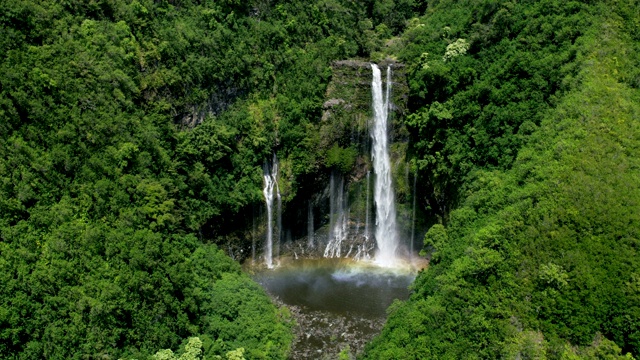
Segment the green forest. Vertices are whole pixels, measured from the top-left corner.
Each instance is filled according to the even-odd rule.
[[[407,111],[401,120],[407,132],[407,163],[417,177],[416,201],[427,230],[421,255],[430,261],[412,285],[410,299],[393,303],[383,330],[357,358],[380,359],[640,359],[640,0],[561,1],[425,0],[0,0],[0,359],[288,359],[295,322],[286,307],[279,307],[240,267],[237,251],[251,252],[251,241],[238,234],[252,221],[246,217],[262,204],[263,166],[275,153],[280,161],[282,200],[293,207],[318,188],[312,184],[333,168],[347,173],[356,166],[354,151],[344,134],[321,130],[323,107],[334,61],[350,59],[377,62],[389,59],[405,64],[408,89]]]

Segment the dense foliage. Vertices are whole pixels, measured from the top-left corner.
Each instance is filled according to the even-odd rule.
[[[307,204],[306,181],[331,168],[348,174],[358,161],[358,145],[337,140],[319,123],[332,62],[337,59],[394,57],[405,63],[410,95],[406,126],[410,132],[409,155],[419,174],[418,194],[433,224],[424,241],[431,266],[417,278],[410,301],[393,305],[387,328],[368,348],[366,358],[615,358],[624,353],[640,355],[639,165],[640,151],[640,5],[637,0],[598,1],[392,0],[245,1],[231,0],[72,0],[56,1],[0,0],[0,357],[34,359],[183,357],[285,359],[291,339],[290,319],[221,249],[221,244],[247,249],[247,243],[230,244],[230,232],[247,226],[245,213],[261,201],[262,166],[275,152],[280,160],[280,189],[286,202]]]
[[[417,277],[410,301],[393,304],[384,332],[368,348],[365,359],[471,358],[572,359],[614,359],[640,355],[639,257],[640,237],[640,146],[640,60],[638,56],[640,7],[636,1],[597,3],[548,1],[511,3],[485,1],[458,3],[451,1],[436,2],[403,36],[405,56],[414,61],[413,87],[417,111],[408,119],[415,135],[414,151],[424,176],[431,179],[422,189],[436,193],[430,197],[454,209],[441,212],[442,223],[433,225],[425,237],[425,253],[431,257],[431,266]],[[469,39],[470,47],[448,60],[446,40]],[[443,36],[436,31],[445,28]]]
[[[176,349],[185,338],[196,335],[203,339],[205,355],[221,355],[242,348],[248,358],[284,358],[291,340],[287,316],[276,309],[261,290],[212,243],[236,224],[237,215],[261,200],[261,166],[275,150],[283,161],[283,189],[289,198],[295,195],[297,177],[320,168],[328,149],[317,149],[316,124],[332,60],[365,54],[380,48],[379,34],[399,31],[411,9],[411,2],[322,0],[311,4],[293,1],[162,1],[140,0],[50,1],[0,0],[0,357],[39,358],[111,358],[149,355],[160,349]]]
[[[417,164],[428,176],[434,190],[430,195],[433,208],[456,203],[459,191],[468,181],[467,175],[476,167],[502,169],[510,167],[523,143],[540,124],[543,114],[571,85],[577,70],[575,58],[580,46],[575,40],[594,22],[591,7],[585,3],[543,1],[516,3],[492,1],[480,1],[462,5],[455,2],[443,1],[431,6],[425,18],[413,20],[404,36],[397,42],[399,57],[413,66],[409,82],[412,92],[411,104],[413,112],[409,118],[408,125],[413,131],[413,149],[418,158]]]

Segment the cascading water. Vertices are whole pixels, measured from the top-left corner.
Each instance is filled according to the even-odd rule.
[[[364,237],[366,242],[369,239],[370,235],[369,217],[370,211],[370,206],[369,202],[370,196],[370,171],[367,172],[366,181],[366,192],[365,213],[365,222]]]
[[[369,244],[370,234],[369,216],[370,214],[370,173],[368,170],[366,177],[366,186],[364,214],[365,220],[363,235],[364,241],[358,245],[354,258],[356,260],[370,259],[369,252],[372,250]]]
[[[412,209],[412,220],[411,235],[410,250],[410,254],[413,254],[414,249],[415,233],[416,211],[416,194],[417,176],[417,172],[418,171],[414,172],[413,186]]]
[[[371,134],[373,142],[372,151],[373,168],[375,173],[374,186],[374,200],[376,208],[376,225],[375,236],[378,248],[375,258],[376,263],[382,266],[392,266],[397,263],[396,251],[398,246],[398,235],[396,225],[396,218],[395,201],[391,173],[388,133],[388,115],[391,86],[391,68],[387,67],[387,77],[386,96],[383,97],[381,72],[377,65],[371,64],[373,73],[372,90],[374,121]]]
[[[267,208],[267,225],[266,242],[265,263],[268,268],[273,268],[273,206],[274,194],[280,199],[279,189],[277,183],[278,165],[276,156],[274,155],[271,167],[267,164],[264,165],[264,180],[265,184],[263,191]],[[278,223],[280,223],[279,219]]]
[[[314,227],[313,208],[313,204],[311,200],[310,199],[308,206],[308,248],[310,249],[314,248]]]
[[[348,225],[349,211],[347,207],[348,196],[345,196],[344,178],[340,175],[336,175],[332,172],[330,180],[330,215],[329,240],[324,252],[324,257],[340,257],[341,253],[342,241],[348,237]],[[336,177],[338,178],[336,182]]]

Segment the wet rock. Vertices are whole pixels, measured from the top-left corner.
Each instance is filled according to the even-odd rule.
[[[353,355],[361,353],[367,343],[381,331],[385,318],[367,318],[353,314],[339,315],[321,311],[313,311],[301,306],[287,306],[296,322],[294,330],[295,338],[289,358],[298,360],[311,359],[336,359],[339,353],[348,345]],[[281,306],[285,306],[277,297],[273,297],[274,302]]]

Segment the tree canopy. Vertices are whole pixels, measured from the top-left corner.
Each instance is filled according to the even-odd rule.
[[[230,256],[250,248],[246,239],[229,235],[248,226],[245,214],[262,201],[262,165],[276,153],[280,161],[280,185],[285,203],[306,203],[312,187],[304,183],[333,168],[347,174],[358,166],[358,146],[350,143],[347,129],[337,135],[321,121],[334,60],[391,58],[404,63],[409,88],[408,109],[402,121],[408,130],[408,160],[417,171],[418,199],[430,228],[423,244],[431,265],[417,277],[410,300],[393,304],[387,326],[363,356],[374,359],[433,358],[612,358],[640,356],[640,296],[639,231],[640,5],[637,0],[570,1],[420,0],[215,1],[211,0],[0,0],[0,357],[28,359],[91,358],[214,358],[285,359],[292,340],[292,321],[286,309],[278,309]]]
[[[423,178],[427,202],[447,205],[447,212],[433,205],[434,212],[440,211],[440,220],[425,234],[423,254],[430,256],[430,266],[417,277],[410,300],[392,305],[388,322],[381,335],[370,344],[364,358],[377,359],[459,358],[596,359],[629,358],[640,355],[640,318],[637,285],[640,204],[638,154],[640,99],[638,44],[639,35],[637,2],[584,3],[552,1],[509,3],[483,1],[464,4],[445,1],[435,3],[403,36],[405,56],[414,60],[413,86],[416,110],[407,120],[414,133],[414,153]],[[469,39],[468,53],[447,56],[456,39]]]

